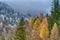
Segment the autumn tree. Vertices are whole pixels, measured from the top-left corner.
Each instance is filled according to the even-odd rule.
[[[50,40],[58,40],[58,31],[57,24],[55,22],[54,25],[51,31]]]
[[[39,28],[38,27],[40,24],[40,19],[37,15],[37,19],[36,17],[35,21],[33,25],[33,29]]]
[[[43,25],[44,23],[48,28],[48,23],[47,18],[48,17],[44,16],[42,22],[39,27],[39,31]]]
[[[27,40],[25,39],[26,37],[25,27],[24,24],[25,26],[24,18],[22,17],[19,24],[16,28],[15,37],[16,35],[15,40]]]
[[[31,26],[31,28],[34,23],[34,18],[32,16],[29,20],[29,26]]]
[[[32,19],[31,17],[29,21],[25,21],[26,23],[25,22],[26,30],[25,28],[26,32],[26,40],[32,40],[31,34],[33,33],[31,33],[32,29],[32,25],[33,25],[31,21],[32,21]]]
[[[38,16],[39,17],[41,22],[42,22],[43,18],[43,13],[39,13]]]
[[[31,33],[32,39],[30,40],[39,40],[39,35],[38,30],[39,32],[38,28],[40,24],[40,18],[38,17],[37,16],[34,20],[33,26],[31,27],[33,27],[31,32],[33,33]]]
[[[48,24],[47,19],[45,16],[42,23],[41,22],[40,34],[40,38],[43,40],[48,40],[49,34]]]

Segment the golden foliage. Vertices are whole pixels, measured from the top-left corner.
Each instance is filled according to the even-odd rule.
[[[32,16],[29,21],[29,25],[33,27],[33,29],[31,30],[31,34],[32,35],[31,38],[32,38],[32,40],[40,40],[41,39],[41,40],[57,40],[58,39],[57,36],[58,36],[58,28],[57,28],[57,24],[55,23],[52,30],[51,30],[51,35],[49,35],[49,29],[48,29],[48,21],[47,21],[47,17],[44,16],[42,21],[42,24],[41,21],[39,17],[37,17],[35,20]],[[49,36],[51,37],[49,38]],[[36,28],[37,28],[37,29]],[[36,30],[35,29],[36,29]]]
[[[32,30],[32,37],[34,35],[35,31],[36,30]]]
[[[48,22],[46,17],[44,17],[42,22],[39,26],[39,31],[43,25],[47,25],[45,26],[48,27]]]
[[[43,25],[40,31],[40,37],[43,38],[46,36],[48,36],[49,32],[48,27],[47,29],[46,25]]]
[[[33,28],[36,29],[40,24],[40,18],[37,17],[33,25]]]
[[[34,21],[34,18],[32,16],[29,21],[29,26],[32,26]]]
[[[39,35],[39,31],[38,33],[39,30],[34,30],[33,28],[32,33],[32,40],[39,40],[40,39]]]
[[[48,36],[49,34],[48,26],[47,19],[48,18],[44,17],[43,22],[41,24],[40,35],[41,38],[43,39],[43,38]]]
[[[50,36],[51,40],[57,40],[58,36],[57,38],[58,34],[58,30],[57,25],[55,22],[53,28],[51,31],[51,35]]]
[[[43,22],[48,28],[48,24],[47,17],[44,16],[43,21]]]

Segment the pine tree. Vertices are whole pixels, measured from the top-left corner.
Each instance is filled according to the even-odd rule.
[[[51,31],[50,40],[58,40],[58,28],[56,23],[54,23],[54,25]]]
[[[40,34],[40,38],[44,39],[42,40],[48,40],[49,32],[48,25],[46,17],[42,20],[44,21],[41,23]],[[46,38],[47,39],[45,39],[45,38]]]
[[[53,4],[52,11],[50,11],[54,14],[51,15],[57,15],[55,14],[59,13],[59,0],[53,0]]]
[[[24,18],[22,17],[19,24],[16,29],[15,35],[15,37],[16,35],[15,40],[25,40],[26,36],[25,27],[24,28],[25,21],[24,23]]]
[[[58,20],[60,20],[59,17],[60,19],[60,11],[59,4],[59,0],[53,0],[53,4],[51,14],[52,15],[48,17],[48,21],[50,30],[51,30],[54,23],[55,21],[57,24],[58,26],[60,23],[58,23]]]

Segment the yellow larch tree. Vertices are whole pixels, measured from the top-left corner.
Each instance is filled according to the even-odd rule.
[[[41,38],[44,40],[48,40],[49,32],[47,19],[48,18],[44,17],[42,22],[40,26],[40,35],[39,33],[40,37]]]
[[[33,29],[32,32],[32,40],[40,40],[39,34],[39,30],[37,30]]]
[[[40,21],[41,22],[39,17],[38,16],[35,20],[35,21],[33,25],[33,29],[39,28],[37,27],[40,25]]]
[[[46,18],[44,15],[42,22],[39,26],[39,30],[41,30],[41,27],[45,24],[47,28],[48,26],[47,16]]]
[[[48,21],[46,16],[44,16],[43,19],[43,24],[45,24],[48,28]]]
[[[50,40],[58,40],[58,28],[56,23],[54,23],[54,25],[51,31]]]
[[[32,16],[29,20],[29,26],[32,26],[34,22],[34,18]]]
[[[34,21],[32,32],[32,40],[39,40],[39,35],[38,30],[39,32],[38,28],[40,24],[40,18],[38,17],[36,17]]]

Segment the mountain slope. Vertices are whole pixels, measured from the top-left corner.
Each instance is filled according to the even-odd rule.
[[[21,15],[20,13],[15,11],[8,5],[4,3],[0,2],[0,22],[4,22],[5,24],[9,24],[13,25],[17,23],[18,23],[19,19],[20,19]]]

